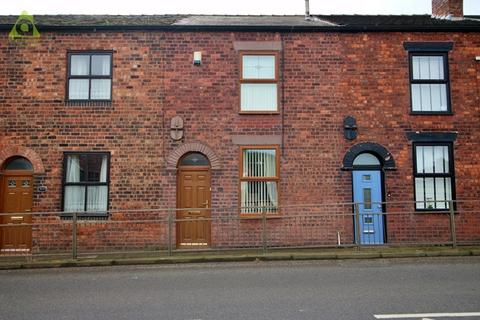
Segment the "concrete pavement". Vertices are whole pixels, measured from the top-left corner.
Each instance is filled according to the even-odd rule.
[[[292,249],[269,250],[265,253],[258,249],[248,250],[220,251],[211,250],[207,251],[176,251],[172,256],[168,256],[166,251],[152,252],[147,251],[134,253],[130,252],[104,253],[87,253],[79,255],[74,261],[69,254],[57,255],[11,256],[0,256],[0,269],[44,268],[53,267],[82,267],[120,265],[153,264],[169,264],[182,263],[215,262],[266,261],[291,260],[325,260],[348,259],[369,259],[392,258],[467,256],[480,256],[480,246],[461,246],[454,248],[445,246],[413,247],[395,247],[375,246],[358,249],[354,247],[336,248]]]

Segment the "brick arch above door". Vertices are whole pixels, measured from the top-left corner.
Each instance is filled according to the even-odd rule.
[[[207,157],[210,162],[211,169],[216,170],[221,169],[220,161],[218,157],[212,149],[206,145],[198,142],[188,143],[182,145],[178,147],[173,151],[171,153],[167,159],[167,169],[176,169],[178,162],[183,155],[190,152],[198,152],[203,154]]]
[[[1,146],[0,151],[0,166],[8,159],[15,156],[19,156],[23,157],[27,159],[32,163],[33,167],[34,174],[41,174],[45,173],[43,162],[39,155],[36,152],[29,148],[21,146],[5,145],[7,146]]]
[[[342,164],[342,170],[352,170],[354,161],[357,156],[363,153],[371,153],[375,155],[381,162],[382,168],[385,170],[396,170],[396,165],[393,157],[391,153],[383,146],[377,143],[371,142],[362,142],[352,146],[347,152],[344,157]]]

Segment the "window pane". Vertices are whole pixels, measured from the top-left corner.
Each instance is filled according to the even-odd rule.
[[[276,177],[276,150],[272,149],[243,149],[243,177]]]
[[[443,146],[443,151],[444,163],[445,173],[450,173],[449,160],[449,147],[447,146]]]
[[[412,78],[415,79],[419,79],[420,75],[420,61],[419,56],[412,56]]]
[[[444,67],[443,63],[444,57],[442,56],[431,56],[430,58],[429,56],[430,72],[430,79],[444,80]]]
[[[65,186],[64,201],[64,212],[84,211],[85,195],[85,186]]]
[[[102,76],[106,76],[110,75],[111,68],[110,65],[111,61],[110,60],[111,56],[109,55],[92,55],[92,75],[96,76],[98,75]]]
[[[103,211],[107,211],[108,188],[107,186],[88,186],[87,193],[87,211],[97,211],[95,212]]]
[[[371,200],[372,202],[371,195],[371,188],[363,188],[363,195],[364,209],[372,209]]]
[[[417,146],[416,149],[417,173],[449,173],[449,163],[448,146]]]
[[[431,110],[434,111],[447,111],[447,94],[446,90],[447,90],[446,84],[430,84],[429,87],[431,98]]]
[[[5,170],[33,170],[33,167],[31,163],[26,158],[20,157],[16,157],[14,158],[9,160],[5,167]]]
[[[68,95],[70,100],[84,100],[88,99],[89,81],[88,79],[70,79],[69,82],[69,95]]]
[[[426,208],[429,209],[434,209],[435,207],[435,196],[434,183],[434,179],[432,178],[424,178],[425,182],[425,194]]]
[[[364,224],[373,224],[373,216],[371,215],[367,216],[363,216],[364,220]]]
[[[90,56],[88,55],[71,55],[70,71],[70,75],[77,76],[88,76],[89,74],[90,62]]]
[[[448,167],[445,167],[445,160],[448,159],[448,147],[446,146],[434,146],[434,155],[435,173],[448,173]]]
[[[446,84],[412,84],[412,111],[447,111],[447,89]]]
[[[412,56],[412,62],[413,80],[444,80],[444,73],[443,56]]]
[[[377,157],[372,154],[368,153],[362,153],[355,158],[353,162],[353,165],[380,165],[380,162]]]
[[[88,160],[88,175],[87,179],[91,182],[107,182],[107,165],[108,159],[106,155],[96,154],[89,154],[87,158]]]
[[[436,207],[438,209],[445,209],[447,206],[445,202],[446,198],[445,189],[445,178],[435,178],[435,187]]]
[[[428,57],[417,57],[417,58],[419,61],[419,75],[418,79],[430,79],[429,72],[429,68]]]
[[[423,150],[423,146],[417,146],[416,149],[416,172],[419,173],[424,173],[424,165]]]
[[[111,80],[109,79],[92,79],[91,82],[91,99],[110,99],[111,97]]]
[[[275,56],[259,56],[243,55],[243,79],[275,79]]]
[[[422,111],[422,103],[420,85],[418,84],[413,84],[411,85],[412,103],[412,110],[415,111]]]
[[[424,173],[432,173],[434,172],[433,167],[433,146],[422,146],[424,147],[419,147],[423,149],[424,165]]]
[[[431,97],[430,84],[420,84],[421,105],[421,110],[424,111],[432,111],[432,104]]]
[[[446,200],[452,200],[452,185],[451,178],[449,177],[447,178],[445,178],[445,184]],[[449,206],[447,203],[447,208],[449,208]]]
[[[419,209],[425,209],[424,196],[424,179],[422,178],[415,178],[415,190],[416,194],[415,195],[417,203],[416,204],[416,208]]]
[[[85,159],[83,156],[82,158],[78,155],[67,155],[66,166],[66,182],[68,183],[83,182],[85,178],[85,172],[86,164]]]
[[[441,110],[443,106],[442,105],[442,95],[440,89],[441,91],[441,85],[439,85],[431,84],[429,90],[430,88],[431,104],[431,110],[434,111],[446,111],[446,108],[445,110]]]
[[[271,212],[276,212],[278,203],[277,186],[277,182],[265,181],[241,181],[241,213],[248,213]]]
[[[241,111],[277,111],[277,84],[241,84]]]
[[[198,153],[190,153],[182,158],[180,164],[180,165],[185,166],[208,166],[209,162],[207,158],[202,154]]]

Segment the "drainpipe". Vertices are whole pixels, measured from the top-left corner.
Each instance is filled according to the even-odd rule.
[[[285,153],[285,131],[284,127],[285,123],[285,59],[284,51],[285,49],[285,45],[283,35],[284,34],[280,33],[281,43],[282,48],[281,53],[281,156],[284,157]]]
[[[480,72],[478,65],[480,64],[480,56],[475,56],[475,63],[476,61],[475,67],[476,71],[477,89],[477,101],[479,101],[480,99],[480,83],[479,85],[480,76],[479,72]]]

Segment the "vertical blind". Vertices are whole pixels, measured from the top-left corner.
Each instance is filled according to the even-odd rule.
[[[241,83],[241,111],[277,111],[277,97],[276,68],[275,55],[244,55],[242,58],[242,77],[245,82],[249,80],[262,80],[264,83]]]
[[[277,111],[277,84],[250,84],[242,83],[241,86],[241,109],[245,111]]]
[[[449,159],[449,146],[416,146],[416,174],[415,181],[416,209],[448,209],[449,205],[448,200],[452,200],[452,183]]]
[[[412,111],[447,111],[448,106],[447,95],[447,87],[444,66],[444,56],[412,56],[412,81],[418,80],[422,82],[422,83],[411,83],[412,99]],[[432,83],[426,83],[429,79]]]
[[[108,168],[108,159],[107,155],[91,154],[93,155],[67,155],[64,197],[64,211],[69,212],[89,211],[92,212],[103,212],[107,210],[108,194],[107,172]]]
[[[276,156],[276,150],[272,149],[244,149],[242,154],[243,160],[243,168],[241,186],[241,213],[276,212],[278,204]],[[261,177],[262,181],[255,180]]]

